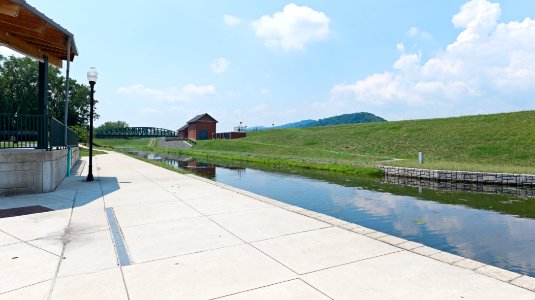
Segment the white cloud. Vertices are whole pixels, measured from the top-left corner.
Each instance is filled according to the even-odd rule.
[[[295,50],[303,50],[308,43],[322,41],[328,38],[329,34],[329,26],[330,20],[323,12],[319,12],[305,6],[298,6],[292,3],[285,6],[282,12],[277,12],[270,16],[266,15],[251,23],[257,36],[263,38],[267,47],[281,47],[284,51]]]
[[[465,29],[458,36],[456,42],[448,47],[454,47],[459,44],[478,40],[480,38],[484,38],[490,35],[495,30],[497,23],[497,21],[501,13],[500,7],[498,3],[491,3],[486,0],[473,0],[464,4],[461,8],[460,12],[453,17],[452,21],[455,27]]]
[[[238,18],[231,15],[229,15],[225,14],[223,17],[223,22],[228,26],[233,26],[237,25],[241,23],[241,20]]]
[[[417,27],[413,26],[408,30],[407,35],[413,38],[417,38],[425,40],[429,40],[433,38],[432,37],[431,34]]]
[[[197,95],[201,96],[208,95],[213,95],[216,93],[216,89],[214,85],[200,85],[200,86],[193,84],[186,84],[182,89],[185,95],[190,95],[188,96]]]
[[[221,74],[225,72],[228,68],[230,64],[230,62],[226,59],[223,57],[221,57],[217,59],[210,65],[214,73]]]
[[[402,119],[422,117],[432,117],[520,110],[534,108],[533,100],[535,75],[535,21],[529,18],[518,22],[498,23],[501,10],[499,5],[485,0],[473,0],[463,5],[458,13],[452,19],[453,25],[463,29],[455,40],[443,50],[423,62],[421,52],[407,53],[403,44],[396,45],[401,54],[394,63],[391,70],[371,75],[354,83],[343,83],[334,85],[331,91],[330,101],[314,103],[317,108],[334,110],[370,111],[391,119]]]
[[[202,96],[213,95],[217,92],[215,86],[211,85],[201,85],[189,84],[185,85],[181,88],[174,87],[166,89],[153,89],[140,84],[117,88],[117,94],[126,94],[138,97],[150,98],[152,100],[173,102],[188,101],[194,96]]]
[[[265,94],[264,95],[269,93],[271,91],[269,89],[265,88],[261,88],[260,91],[261,94]]]

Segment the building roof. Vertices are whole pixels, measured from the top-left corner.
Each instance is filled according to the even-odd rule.
[[[187,129],[188,128],[188,124],[185,125],[178,129],[178,131],[182,131]]]
[[[74,39],[74,35],[27,3],[23,0],[0,0],[0,44],[26,55],[42,61],[43,57],[47,56],[50,63],[60,68],[63,61],[68,59],[67,53],[70,43],[70,61],[73,61],[78,52]]]
[[[213,120],[213,122],[217,123],[218,121],[216,120],[208,114],[206,113],[198,115],[197,116],[187,122],[189,125],[189,123],[193,123],[198,121],[202,118],[206,116]]]

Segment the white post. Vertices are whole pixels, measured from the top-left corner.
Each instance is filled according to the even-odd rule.
[[[424,155],[422,151],[419,151],[418,154],[418,158],[419,164],[423,164],[424,162]]]

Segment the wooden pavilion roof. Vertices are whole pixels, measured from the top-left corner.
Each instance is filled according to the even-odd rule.
[[[70,38],[71,43],[70,60],[73,61],[78,52],[74,40],[74,35],[27,3],[23,0],[0,0],[0,44],[1,44],[21,53],[41,61],[45,55],[48,57],[49,63],[61,68],[63,60],[67,60],[67,50]]]

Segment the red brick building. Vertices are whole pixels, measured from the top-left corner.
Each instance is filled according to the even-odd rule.
[[[205,113],[197,116],[187,122],[187,124],[179,129],[178,132],[179,138],[185,139],[198,140],[206,140],[211,139],[215,136],[216,130],[216,123],[219,122],[209,115],[210,114]]]

